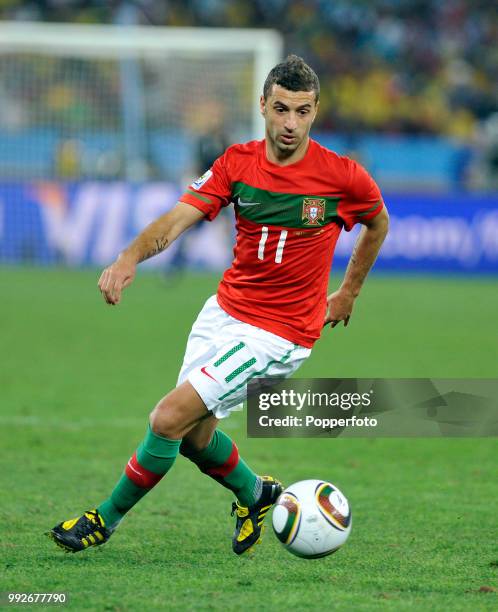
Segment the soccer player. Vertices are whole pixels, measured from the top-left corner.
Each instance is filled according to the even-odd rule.
[[[315,73],[301,58],[292,55],[269,72],[259,104],[265,123],[265,140],[230,146],[205,174],[189,186],[175,207],[148,226],[101,275],[98,285],[107,304],[118,305],[123,291],[134,279],[137,264],[163,251],[183,232],[201,219],[214,220],[222,208],[234,204],[237,235],[232,266],[224,273],[216,295],[208,299],[191,329],[176,388],[163,397],[151,412],[146,435],[127,464],[124,473],[106,500],[80,517],[57,524],[48,534],[62,548],[75,552],[106,542],[129,510],[170,471],[179,453],[197,465],[200,470],[233,492],[238,500],[231,507],[237,518],[232,544],[235,554],[245,553],[259,540],[264,517],[282,490],[279,480],[254,474],[229,436],[216,426],[244,401],[248,381],[257,376],[291,376],[309,355],[325,324],[349,323],[354,302],[387,234],[388,217],[378,186],[360,165],[319,145],[308,136],[319,106],[319,82]],[[327,297],[327,286],[335,245],[342,228],[348,231],[358,222],[363,225],[340,288]]]

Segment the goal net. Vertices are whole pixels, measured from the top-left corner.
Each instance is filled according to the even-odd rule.
[[[166,28],[135,26],[98,26],[2,22],[0,26],[0,248],[0,260],[39,259],[44,245],[32,243],[37,239],[53,240],[54,218],[87,218],[86,227],[96,222],[96,215],[107,214],[106,231],[112,233],[108,223],[125,213],[111,213],[118,200],[136,200],[137,184],[147,191],[146,204],[141,203],[139,215],[144,222],[157,208],[151,201],[161,200],[164,206],[174,204],[175,192],[201,172],[232,142],[263,136],[263,123],[259,116],[258,99],[266,74],[282,57],[282,40],[276,32],[261,30]],[[59,238],[57,259],[76,263],[101,263],[110,253],[94,258],[90,252],[70,258]],[[85,211],[78,209],[82,188],[91,204],[85,204]],[[16,223],[12,225],[13,205],[17,205]],[[40,204],[41,222],[32,208]],[[127,195],[118,195],[117,180]],[[111,204],[106,206],[102,189],[110,198]],[[57,233],[69,234],[62,227]],[[41,229],[48,235],[39,237]]]

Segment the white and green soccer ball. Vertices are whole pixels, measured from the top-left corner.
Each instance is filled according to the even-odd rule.
[[[274,532],[279,540],[287,550],[297,556],[309,559],[323,557],[337,551],[346,541],[351,531],[352,521],[352,515],[348,500],[337,487],[327,481],[317,480],[304,480],[293,484],[284,490],[276,501],[273,511],[272,520]]]

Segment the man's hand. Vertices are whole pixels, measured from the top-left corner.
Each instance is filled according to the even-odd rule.
[[[340,321],[344,321],[344,326],[347,326],[352,312],[355,296],[350,292],[344,289],[340,289],[327,296],[327,310],[324,323],[324,326],[330,323],[332,328],[339,324]]]
[[[103,271],[98,283],[99,288],[107,304],[115,305],[120,302],[122,290],[130,285],[135,276],[137,264],[162,252],[184,231],[204,217],[204,213],[196,208],[185,203],[179,201],[175,207],[148,225],[120,255],[114,263]]]
[[[365,222],[352,253],[341,287],[327,298],[327,312],[325,317],[324,326],[330,323],[333,329],[340,321],[344,321],[344,325],[347,326],[352,312],[354,301],[359,294],[363,283],[376,258],[388,230],[389,217],[384,205],[382,210],[372,219]]]
[[[120,302],[122,290],[130,285],[135,276],[136,268],[136,264],[133,260],[122,255],[121,254],[114,263],[103,271],[98,282],[98,286],[107,304],[116,305]]]

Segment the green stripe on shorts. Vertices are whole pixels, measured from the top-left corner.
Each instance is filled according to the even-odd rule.
[[[234,354],[245,346],[245,342],[240,342],[239,344],[235,346],[219,358],[213,365],[216,367],[220,366],[220,365]]]
[[[282,358],[281,360],[271,360],[262,370],[255,372],[251,374],[241,383],[240,383],[234,388],[218,398],[218,401],[221,401],[245,385],[248,381],[257,376],[264,375],[267,371],[271,365],[279,363],[283,364],[288,360],[291,354],[300,345],[294,345]]]
[[[240,374],[255,363],[256,363],[256,359],[255,358],[251,358],[251,359],[247,361],[240,366],[228,375],[225,379],[226,382],[229,382],[234,378]]]

